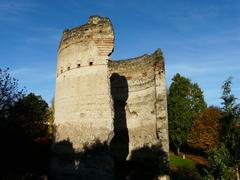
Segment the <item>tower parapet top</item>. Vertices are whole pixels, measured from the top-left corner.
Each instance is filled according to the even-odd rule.
[[[90,16],[87,23],[83,25],[69,29],[65,29],[62,36],[58,50],[58,52],[72,44],[76,43],[85,42],[89,42],[92,40],[97,43],[102,40],[107,39],[110,44],[110,40],[113,46],[114,40],[114,36],[112,24],[110,19],[105,17],[95,16]]]
[[[95,15],[96,16],[90,16],[88,20],[88,24],[94,24],[103,23],[110,22],[111,23],[110,19],[106,17],[103,17]]]

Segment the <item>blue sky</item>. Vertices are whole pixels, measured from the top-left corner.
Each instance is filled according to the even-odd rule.
[[[57,58],[57,49],[61,35],[64,29],[73,27],[85,23],[90,15],[98,15],[110,17],[113,23],[115,34],[115,50],[112,55],[112,59],[123,59],[138,56],[147,53],[152,53],[156,48],[161,48],[165,57],[167,81],[169,87],[173,75],[178,72],[183,75],[198,83],[204,92],[205,98],[209,105],[220,105],[221,85],[229,76],[233,76],[233,93],[240,99],[240,0],[120,0],[21,0],[0,0],[0,30],[1,34],[0,53],[0,68],[4,68],[9,67],[13,76],[18,79],[21,86],[26,86],[27,92],[33,92],[41,96],[49,103],[54,95],[55,83],[55,73]]]

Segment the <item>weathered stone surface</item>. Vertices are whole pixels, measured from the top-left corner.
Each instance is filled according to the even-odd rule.
[[[67,138],[72,142],[75,149],[81,149],[82,144],[86,142],[90,142],[97,139],[104,141],[108,139],[108,135],[113,131],[113,118],[111,98],[109,84],[109,72],[107,64],[108,62],[108,55],[112,52],[114,39],[112,26],[109,18],[91,17],[90,18],[87,24],[70,30],[65,30],[60,45],[58,52],[57,78],[56,82],[55,105],[55,125],[57,126],[57,130],[55,140],[57,142],[64,140]]]
[[[130,161],[133,159],[149,159],[153,158],[154,148],[158,147],[157,153],[159,151],[162,157],[158,157],[159,153],[154,158],[159,161],[159,167],[167,167],[168,155],[168,130],[166,92],[164,64],[162,53],[159,49],[152,54],[139,57],[127,60],[113,61],[108,59],[113,50],[114,44],[114,37],[113,28],[111,22],[108,18],[104,18],[97,16],[91,16],[86,24],[69,30],[65,30],[62,37],[58,51],[57,76],[56,82],[55,105],[55,139],[53,145],[53,158],[51,166],[53,178],[58,179],[79,179],[113,179],[114,167],[113,159],[116,167],[116,161]],[[100,155],[103,158],[96,158]]]
[[[131,155],[131,151],[137,148],[143,147],[145,145],[150,144],[148,145],[156,144],[159,142],[164,142],[166,143],[161,143],[162,147],[165,152],[168,152],[168,128],[167,113],[166,92],[166,88],[164,70],[164,63],[162,53],[159,49],[151,55],[144,55],[140,57],[135,58],[126,60],[114,61],[110,61],[108,65],[111,72],[113,74],[117,77],[125,77],[127,86],[127,97],[128,97],[125,101],[125,110],[122,112],[126,114],[126,127],[129,133],[129,152],[128,157],[132,156]],[[117,102],[121,101],[123,96],[119,89],[124,89],[118,85],[121,84],[120,80],[115,80],[115,82],[113,78],[111,85],[112,90],[113,100]],[[114,121],[123,121],[122,117]]]

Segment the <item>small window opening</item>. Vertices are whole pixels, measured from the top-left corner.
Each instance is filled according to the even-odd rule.
[[[93,62],[89,62],[89,65],[92,66],[93,64]]]
[[[77,64],[78,69],[80,66],[81,68],[81,64]]]
[[[61,73],[63,73],[63,70],[61,70]]]
[[[68,67],[67,70],[70,70],[70,67]]]

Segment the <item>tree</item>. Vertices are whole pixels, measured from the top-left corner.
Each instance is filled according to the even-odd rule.
[[[11,77],[9,72],[9,68],[8,68],[4,70],[0,69],[0,128],[6,128],[9,122],[8,120],[9,116],[9,111],[12,106],[21,98],[22,98],[24,94],[24,90],[19,90],[18,85],[18,81],[14,78]]]
[[[197,117],[206,107],[206,103],[205,103],[202,91],[196,83],[192,84],[190,79],[184,77],[177,73],[173,78],[169,89],[168,102],[169,125],[170,143],[176,149],[179,154],[179,149],[182,145],[186,143],[189,132],[191,128],[193,119]]]
[[[237,126],[240,120],[240,105],[236,103],[237,98],[231,93],[232,77],[229,77],[224,83],[222,87],[223,91],[223,93],[221,99],[223,100],[222,105],[223,103],[223,108],[221,108],[225,111],[226,115],[222,122],[224,125],[222,131],[222,141],[228,149],[229,152],[232,158],[232,165],[235,166],[236,176],[238,180],[239,180],[239,172],[238,168],[240,164],[240,131],[238,126]]]
[[[55,108],[53,107],[55,107],[54,104],[54,97],[51,102],[51,105],[48,110],[48,116],[47,120],[48,122],[48,134],[51,138],[53,134],[53,129],[54,115]]]
[[[190,95],[189,97],[191,101],[191,108],[193,115],[191,116],[196,117],[199,115],[199,114],[205,110],[207,106],[205,101],[204,99],[203,92],[200,88],[197,83],[193,83],[192,85],[191,83],[190,90]]]
[[[228,124],[233,121],[238,120],[240,111],[240,105],[236,103],[237,98],[231,93],[232,77],[229,77],[224,83],[222,86],[223,93],[222,94],[221,99],[224,101],[221,103],[223,106],[222,110],[223,109],[228,114],[229,120],[228,118],[229,123]]]
[[[234,169],[228,164],[231,162],[231,158],[230,154],[228,150],[223,143],[218,148],[216,147],[212,149],[208,152],[208,160],[210,167],[209,165],[209,170],[205,170],[206,172],[205,179],[234,179]]]
[[[213,148],[218,146],[220,142],[221,118],[223,117],[223,113],[219,108],[215,107],[210,107],[200,114],[200,116],[195,119],[194,119],[190,134],[189,133],[188,140],[188,145],[192,148],[196,149],[201,150],[206,153],[211,148]]]
[[[35,94],[31,93],[26,96],[22,98],[17,102],[15,104],[12,108],[10,117],[13,124],[20,128],[30,137],[34,138],[38,136],[46,135],[48,130],[48,114],[49,116],[48,104],[43,100],[41,96],[36,96]]]
[[[222,86],[223,93],[221,99],[223,100],[222,104],[223,104],[222,110],[224,111],[224,116],[221,120],[222,127],[221,132],[221,139],[220,137],[221,142],[220,146],[209,151],[208,156],[209,163],[210,167],[208,172],[207,170],[207,178],[222,179],[235,179],[239,180],[239,172],[238,168],[240,163],[240,133],[238,125],[239,124],[240,116],[239,117],[240,108],[239,104],[235,104],[237,99],[231,92],[232,79],[231,77],[226,80]],[[234,169],[236,174],[234,178],[234,176]]]

